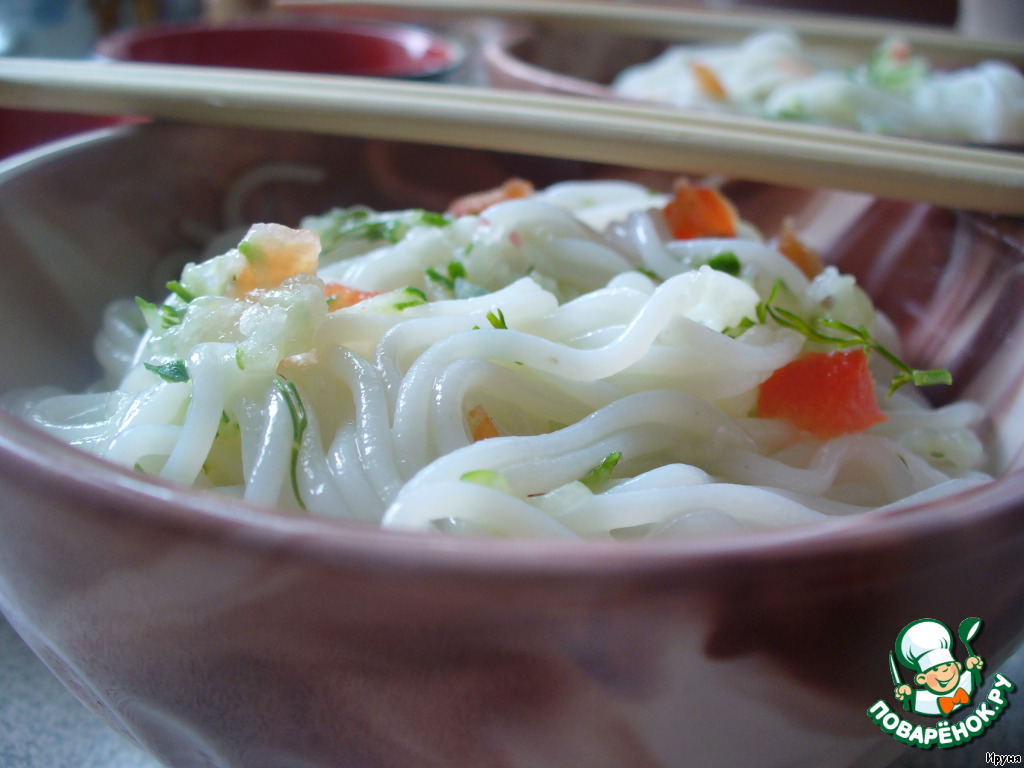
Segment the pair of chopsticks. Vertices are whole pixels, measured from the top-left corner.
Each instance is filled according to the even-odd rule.
[[[599,31],[670,41],[735,41],[767,28],[787,28],[798,34],[810,46],[822,49],[838,49],[865,56],[887,37],[898,36],[907,41],[915,52],[945,64],[961,66],[995,58],[1024,68],[1024,44],[1019,41],[972,39],[937,26],[869,20],[861,17],[777,10],[759,12],[748,10],[720,11],[608,0],[572,0],[566,3],[555,0],[274,0],[272,5],[279,10],[287,10],[289,6],[310,7],[382,8],[435,13],[499,17],[583,31]]]
[[[429,83],[190,66],[32,59],[0,59],[0,105],[19,108],[125,115],[408,141],[523,153],[685,173],[710,174],[794,186],[825,187],[993,213],[1024,215],[1024,155],[844,132],[809,126],[686,113],[666,107]]]

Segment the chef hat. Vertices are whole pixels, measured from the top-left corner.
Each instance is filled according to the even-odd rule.
[[[953,662],[954,658],[951,651],[953,644],[952,632],[940,622],[930,619],[921,619],[906,626],[897,638],[896,649],[902,663],[909,668],[924,672],[938,665]]]

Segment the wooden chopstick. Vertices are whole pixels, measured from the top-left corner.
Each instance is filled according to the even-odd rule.
[[[795,186],[826,187],[994,213],[1024,215],[1024,155],[837,131],[809,126],[684,113],[674,109],[619,102],[429,83],[173,65],[0,58],[0,104],[13,107],[101,114],[115,114],[397,140],[515,152],[677,172],[709,174]]]
[[[875,21],[853,16],[787,11],[776,9],[761,12],[745,10],[721,11],[603,0],[574,0],[570,3],[551,0],[273,0],[277,9],[286,10],[291,6],[344,6],[400,9],[434,13],[489,16],[570,27],[575,30],[596,30],[668,41],[735,41],[761,29],[786,27],[797,33],[812,47],[842,49],[865,56],[883,40],[894,35],[904,38],[916,52],[948,65],[966,65],[996,58],[1024,68],[1024,43],[1012,40],[990,40],[965,37],[947,29],[931,25]]]

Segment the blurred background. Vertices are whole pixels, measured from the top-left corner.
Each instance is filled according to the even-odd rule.
[[[272,0],[1,0],[0,5],[0,55],[76,58],[89,56],[98,37],[118,29],[206,17],[215,19],[254,13],[270,13],[276,10]],[[642,0],[647,4],[673,5],[679,7],[722,9],[769,8],[823,12],[916,22],[960,29],[969,34],[1001,36],[1019,35],[1021,30],[1010,21],[1024,15],[1024,3],[1017,0],[907,0],[742,0]]]
[[[96,56],[97,43],[114,34],[193,22],[220,24],[228,21],[276,18],[284,14],[324,20],[341,13],[366,13],[376,17],[431,22],[442,18],[395,7],[372,8],[346,2],[344,8],[313,2],[303,5],[301,0],[0,0],[0,56],[84,59]],[[635,0],[648,5],[670,5],[680,8],[719,11],[756,11],[770,14],[784,11],[813,12],[877,20],[890,20],[957,31],[975,37],[1014,39],[1024,36],[1024,0],[818,0]],[[0,108],[0,158],[45,141],[114,122],[113,118],[82,115],[50,115]],[[471,66],[462,67],[463,75],[473,71]],[[626,6],[633,0],[616,0]],[[444,0],[435,5],[444,8]]]

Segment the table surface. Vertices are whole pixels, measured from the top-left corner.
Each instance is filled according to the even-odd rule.
[[[111,730],[74,698],[27,647],[4,619],[0,616],[0,768],[160,768],[155,760]],[[1024,751],[1024,699],[1018,702],[1013,703],[984,737],[966,746],[944,751],[923,751],[910,748],[890,768],[972,768],[986,765],[986,752],[1020,756]],[[1024,684],[1024,653],[1023,649],[1000,669],[1005,676],[1019,685]]]

